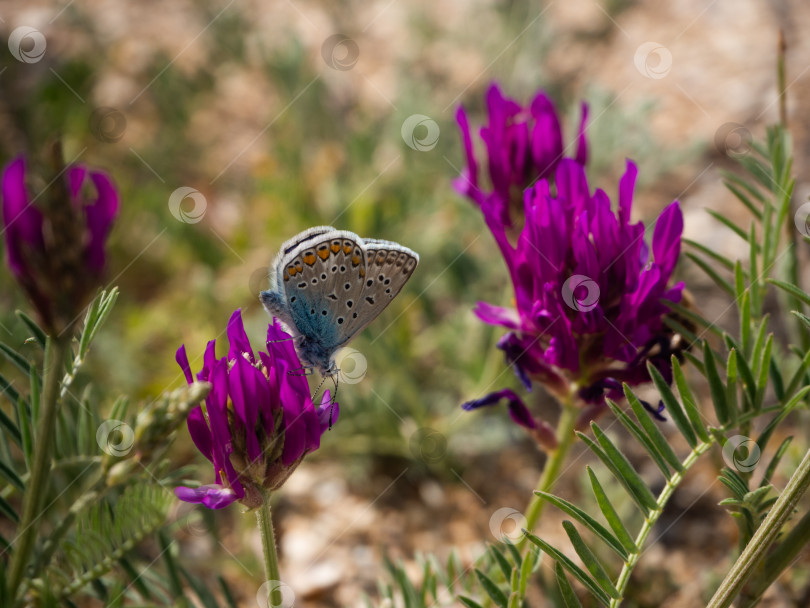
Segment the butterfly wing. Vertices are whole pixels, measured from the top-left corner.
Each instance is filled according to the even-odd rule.
[[[359,305],[343,329],[344,339],[341,345],[345,344],[366,327],[383,311],[399,292],[412,275],[419,261],[419,257],[417,253],[395,242],[372,239],[364,239],[366,255],[365,275],[359,295]]]
[[[343,329],[357,304],[362,287],[362,280],[365,273],[365,252],[362,241],[356,234],[346,231],[330,230],[303,240],[287,253],[279,273],[287,306],[297,330],[308,339],[319,344],[330,353],[344,339]]]
[[[336,231],[332,226],[319,226],[305,230],[284,243],[270,267],[271,289],[260,293],[260,299],[269,313],[283,322],[294,335],[301,333],[294,320],[289,305],[286,289],[290,277],[303,269],[300,261],[296,257],[296,249],[301,245],[319,238],[324,234]]]

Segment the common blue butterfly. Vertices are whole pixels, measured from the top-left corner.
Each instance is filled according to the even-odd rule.
[[[270,269],[271,289],[260,293],[260,298],[267,311],[288,326],[295,341],[296,350],[304,366],[317,369],[325,376],[335,376],[338,372],[334,359],[336,351],[347,344],[379,315],[400,291],[415,270],[419,260],[417,253],[395,242],[361,238],[356,234],[326,226],[309,228],[283,244]]]

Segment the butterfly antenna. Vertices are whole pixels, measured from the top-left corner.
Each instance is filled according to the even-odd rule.
[[[301,367],[294,370],[290,370],[287,375],[296,376],[308,376],[313,374],[313,368],[309,367]],[[302,373],[295,373],[297,372],[304,372]]]
[[[315,399],[322,387],[326,379],[326,377],[324,377],[321,381],[316,389],[313,393],[312,398],[313,404],[315,401]]]

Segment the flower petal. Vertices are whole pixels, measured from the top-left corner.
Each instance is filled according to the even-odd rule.
[[[193,378],[190,366],[185,347],[184,345],[180,345],[182,346],[177,350],[175,358],[176,361],[183,371],[188,384],[190,384],[193,382]]]
[[[185,502],[196,504],[202,504],[208,508],[213,509],[220,509],[229,505],[239,499],[234,490],[218,485],[212,484],[198,487],[199,488],[176,487],[174,491],[177,498]]]
[[[462,405],[462,408],[467,411],[471,411],[486,406],[494,405],[498,403],[504,398],[508,398],[508,406],[510,415],[513,421],[520,425],[530,429],[536,428],[537,424],[523,401],[519,398],[515,392],[510,389],[502,389],[501,391],[493,392],[480,399],[467,402]]]

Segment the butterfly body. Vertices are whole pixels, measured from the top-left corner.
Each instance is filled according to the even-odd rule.
[[[335,352],[346,344],[376,318],[399,292],[412,274],[419,260],[418,254],[403,246],[389,241],[363,239],[352,232],[321,226],[306,230],[284,244],[270,269],[272,288],[260,294],[260,298],[267,311],[288,326],[295,340],[296,349],[303,364],[317,369],[324,375],[333,376],[338,372],[334,360]]]

